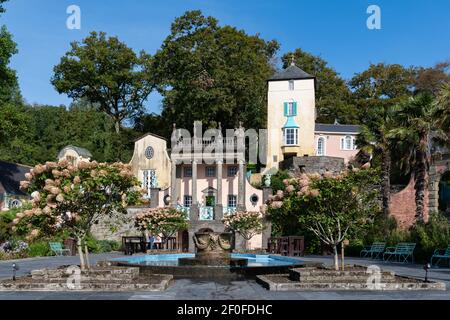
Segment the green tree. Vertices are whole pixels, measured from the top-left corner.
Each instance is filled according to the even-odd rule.
[[[308,73],[315,76],[317,81],[316,99],[317,115],[317,122],[332,123],[337,119],[342,123],[357,123],[358,120],[357,111],[351,100],[351,93],[346,83],[333,68],[331,68],[325,60],[319,56],[315,56],[300,49],[296,49],[283,55],[282,60],[284,68],[288,67],[292,60],[303,70]]]
[[[450,84],[446,82],[441,88],[437,95],[436,102],[435,100],[436,108],[436,117],[438,120],[438,124],[441,129],[446,133],[448,138],[447,140],[450,141]]]
[[[276,195],[270,199],[269,218],[272,219],[279,215],[283,215],[287,212],[294,215],[299,222],[312,232],[324,243],[333,248],[335,269],[339,269],[337,249],[344,239],[356,233],[374,218],[379,211],[378,196],[378,186],[379,182],[378,175],[374,170],[356,170],[354,171],[345,171],[336,175],[328,173],[322,176],[318,174],[303,174],[296,178],[290,179],[284,190],[278,191]]]
[[[388,64],[381,63],[377,64],[371,64],[368,69],[356,75],[348,82],[353,92],[352,97],[358,109],[360,123],[365,123],[371,120],[367,118],[370,117],[370,109],[375,107],[378,108],[396,104],[406,97],[411,96],[414,92],[414,85],[416,73],[415,68],[406,68],[397,64]]]
[[[20,103],[21,99],[16,72],[12,69],[9,66],[12,56],[18,52],[16,43],[12,40],[12,35],[7,31],[6,26],[1,26],[0,29],[0,104],[8,102],[16,104]]]
[[[116,133],[119,134],[121,125],[124,120],[132,118],[143,112],[144,104],[153,88],[150,69],[151,63],[151,57],[143,51],[138,55],[116,37],[107,38],[105,32],[93,33],[81,42],[73,42],[70,50],[62,57],[60,62],[54,69],[54,75],[51,80],[58,93],[64,93],[75,100],[84,98],[111,117],[114,122]]]
[[[219,26],[216,18],[203,16],[200,11],[188,11],[183,16],[176,18],[171,27],[171,33],[165,40],[161,48],[155,55],[154,72],[159,91],[163,96],[163,105],[162,116],[166,122],[176,123],[179,128],[190,128],[195,120],[203,121],[205,126],[215,126],[221,121],[224,128],[235,128],[241,120],[246,127],[258,128],[265,127],[266,111],[266,80],[274,72],[270,62],[280,45],[275,41],[265,41],[257,35],[253,36],[247,34],[243,31],[230,26]]]
[[[332,247],[334,255],[334,264],[337,271],[339,269],[338,256],[338,247],[342,241],[356,233],[374,218],[379,211],[378,196],[378,187],[379,181],[377,173],[372,169],[366,170],[345,171],[336,175],[329,173],[323,175],[315,174],[303,174],[296,178],[290,179],[284,190],[278,191],[276,195],[270,199],[269,216],[270,220],[279,215],[286,215],[286,212],[291,212],[299,222],[312,232],[324,243]]]
[[[5,8],[3,6],[4,3],[8,1],[9,0],[0,0],[0,13],[4,13],[5,12]]]
[[[227,216],[222,220],[226,228],[241,235],[245,240],[244,244],[244,248],[247,249],[247,243],[256,235],[261,233],[264,229],[263,218],[260,212],[236,212],[235,214],[231,214]]]
[[[394,125],[392,110],[392,106],[388,105],[377,105],[371,107],[366,114],[366,119],[365,123],[361,125],[361,130],[357,137],[356,143],[361,152],[369,154],[372,158],[377,157],[381,158],[380,164],[382,204],[383,212],[386,219],[389,214],[389,209],[391,178],[391,160],[392,142],[388,136],[390,131]]]
[[[391,130],[388,136],[395,141],[395,146],[398,153],[402,156],[401,161],[402,167],[407,172],[412,171],[414,174],[415,184],[416,222],[424,222],[425,192],[428,186],[427,180],[428,171],[431,158],[430,149],[430,144],[433,133],[434,138],[446,139],[443,131],[439,127],[440,119],[436,117],[436,105],[430,95],[421,94],[410,98],[396,105],[393,109],[395,115],[396,127]]]
[[[415,82],[415,91],[418,93],[429,94],[433,96],[437,96],[443,84],[450,84],[450,75],[448,71],[450,70],[450,61],[444,61],[438,63],[434,66],[430,68],[417,68],[417,76]]]

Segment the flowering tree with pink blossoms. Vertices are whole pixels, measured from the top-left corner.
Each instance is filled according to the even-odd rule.
[[[21,188],[31,194],[32,200],[32,208],[25,211],[13,221],[13,225],[24,223],[32,225],[34,229],[29,233],[29,238],[35,238],[42,234],[51,235],[61,230],[66,230],[77,239],[77,245],[82,270],[89,266],[87,247],[84,242],[93,225],[98,223],[102,218],[116,214],[127,214],[126,206],[137,204],[140,200],[142,191],[138,180],[132,174],[130,165],[119,163],[110,164],[93,162],[80,162],[75,166],[64,160],[59,162],[49,162],[35,166],[26,176],[27,181],[21,181]],[[83,244],[85,248],[85,257],[83,253]]]
[[[337,174],[327,173],[323,175],[317,174],[302,174],[297,177],[283,181],[285,186],[284,190],[279,190],[275,195],[270,197],[268,211],[270,219],[280,219],[280,217],[294,217],[322,241],[333,248],[335,269],[339,270],[338,255],[338,246],[350,235],[371,222],[374,215],[380,212],[379,191],[379,180],[375,170],[360,170],[356,169],[352,171],[344,171]]]
[[[247,212],[239,211],[234,214],[229,215],[224,218],[223,221],[227,229],[231,230],[240,234],[245,240],[245,247],[247,246],[247,242],[256,235],[261,233],[264,229],[263,218],[262,214],[259,212]]]
[[[176,232],[187,229],[188,225],[186,221],[185,213],[176,209],[168,207],[162,208],[156,208],[148,209],[144,210],[136,215],[135,220],[135,224],[138,229],[142,231],[149,231],[153,235],[157,235],[162,234],[164,243],[166,243],[167,239],[174,236]]]

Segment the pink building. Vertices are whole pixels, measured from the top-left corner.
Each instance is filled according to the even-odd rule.
[[[323,156],[343,158],[346,164],[355,157],[358,151],[355,141],[358,133],[359,133],[359,126],[355,125],[344,125],[336,123],[334,124],[315,124],[315,156]]]

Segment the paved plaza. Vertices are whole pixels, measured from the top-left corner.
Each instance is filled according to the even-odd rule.
[[[15,300],[19,299],[32,300],[99,300],[202,300],[313,300],[317,299],[330,300],[406,300],[410,299],[428,300],[441,299],[450,300],[450,269],[430,269],[429,276],[430,280],[445,282],[447,287],[447,291],[424,291],[372,292],[364,291],[290,292],[272,292],[265,289],[254,281],[237,281],[228,283],[217,281],[195,281],[186,279],[180,280],[175,280],[174,284],[167,290],[163,292],[119,292],[115,293],[103,292],[0,292],[0,300]],[[27,259],[16,261],[20,268],[17,275],[26,275],[32,270],[48,267],[52,268],[64,265],[78,264],[78,257],[45,257],[41,258]],[[345,261],[350,264],[369,265],[378,264],[382,269],[392,271],[401,276],[408,276],[423,279],[425,274],[422,265],[407,265],[387,263],[357,258],[349,258]],[[12,273],[11,269],[12,261],[0,262],[0,279],[10,278]],[[333,258],[320,256],[310,256],[298,258],[304,261],[313,261],[331,264]],[[121,256],[121,254],[99,254],[90,256],[92,263],[111,258]]]

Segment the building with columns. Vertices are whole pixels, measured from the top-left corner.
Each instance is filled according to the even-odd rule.
[[[189,230],[177,236],[185,250],[194,250],[192,238],[194,232],[208,229],[219,233],[225,229],[222,220],[224,216],[238,211],[257,211],[273,192],[268,186],[258,189],[250,185],[246,167],[246,154],[245,131],[241,124],[232,137],[224,136],[220,124],[212,135],[206,135],[196,122],[192,134],[174,127],[169,150],[166,139],[150,133],[135,141],[135,150],[131,163],[134,173],[142,183],[147,192],[151,207],[172,206],[184,211],[189,222]],[[315,90],[317,85],[315,77],[308,74],[292,63],[289,67],[273,75],[268,81],[267,130],[266,145],[258,150],[265,155],[265,167],[261,174],[274,172],[279,169],[295,169],[299,167],[308,171],[316,172],[341,170],[357,153],[355,142],[359,130],[358,126],[338,124],[316,124]],[[263,234],[255,236],[249,243],[250,248],[265,248],[271,232],[269,227]],[[242,239],[236,238],[237,247]]]

